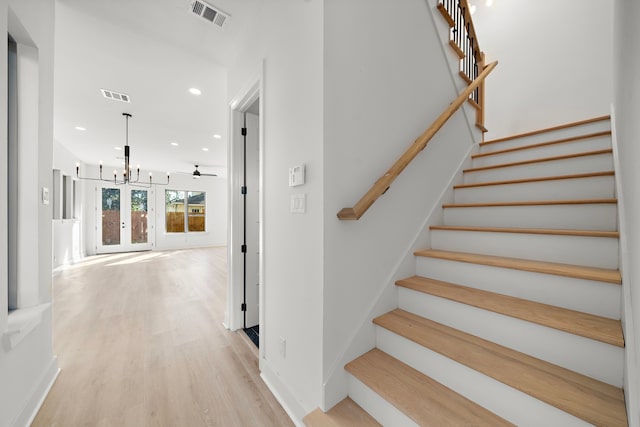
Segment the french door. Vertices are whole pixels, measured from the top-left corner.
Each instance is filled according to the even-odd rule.
[[[153,189],[132,187],[127,185],[115,186],[103,185],[96,188],[97,198],[96,203],[98,215],[97,222],[97,242],[96,253],[106,253],[151,250],[154,226],[153,203]]]

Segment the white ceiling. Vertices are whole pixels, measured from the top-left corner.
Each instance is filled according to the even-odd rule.
[[[54,95],[54,137],[83,163],[97,164],[101,159],[107,167],[121,168],[123,152],[114,149],[125,144],[125,121],[122,112],[130,113],[129,138],[132,165],[140,164],[143,170],[191,172],[195,163],[199,164],[202,172],[226,175],[227,113],[227,68],[234,62],[234,54],[238,40],[252,21],[258,0],[214,0],[209,2],[232,16],[222,29],[190,13],[188,0],[56,0],[56,23]],[[131,104],[105,99],[99,90],[103,88],[128,94],[131,98]],[[203,95],[195,96],[187,90],[192,87],[200,89]],[[76,126],[85,127],[86,131],[75,130]],[[215,139],[213,134],[220,134],[223,138]],[[179,147],[172,146],[170,142],[177,142]]]

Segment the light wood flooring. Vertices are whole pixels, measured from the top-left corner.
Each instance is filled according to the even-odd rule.
[[[289,426],[293,424],[259,376],[257,352],[241,333],[228,332],[222,324],[226,302],[227,270],[226,247],[133,253],[91,257],[54,275],[54,351],[57,355],[61,372],[32,426]]]

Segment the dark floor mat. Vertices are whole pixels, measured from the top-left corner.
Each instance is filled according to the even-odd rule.
[[[244,331],[246,334],[256,346],[257,347],[259,348],[259,325],[256,325],[256,326],[245,328]]]

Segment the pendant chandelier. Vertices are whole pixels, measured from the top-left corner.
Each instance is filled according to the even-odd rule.
[[[126,137],[124,149],[124,168],[121,179],[118,178],[117,170],[114,170],[113,175],[113,179],[107,179],[103,178],[103,166],[102,161],[100,161],[99,168],[99,178],[81,177],[79,174],[80,163],[76,163],[76,175],[77,179],[108,182],[117,185],[129,184],[133,186],[150,188],[153,185],[169,185],[170,175],[171,174],[167,173],[167,179],[165,183],[161,183],[153,182],[152,173],[149,171],[149,178],[148,182],[144,182],[140,181],[140,165],[137,165],[134,178],[130,163],[129,128],[129,119],[133,116],[128,113],[121,113],[125,117],[126,125]]]

